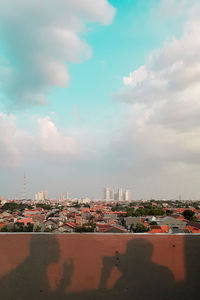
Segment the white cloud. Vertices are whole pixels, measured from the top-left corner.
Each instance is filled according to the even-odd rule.
[[[146,79],[147,75],[147,71],[145,66],[141,66],[139,69],[134,71],[130,73],[128,77],[123,77],[123,81],[124,85],[130,85],[134,87],[137,87],[135,86],[139,85]]]
[[[8,116],[2,113],[0,113],[0,166],[4,166],[15,167],[19,164],[20,160],[20,152],[17,147],[16,144],[16,129],[13,118],[12,116]]]
[[[0,113],[0,166],[9,167],[17,167],[25,164],[33,164],[34,161],[40,164],[44,159],[48,162],[68,163],[69,161],[82,160],[86,159],[92,155],[94,155],[94,151],[85,144],[84,132],[73,132],[70,134],[66,133],[66,129],[59,130],[49,116],[37,119],[38,129],[34,135],[29,133],[28,130],[22,130],[16,126],[16,121],[14,116]]]
[[[121,132],[121,139],[116,146],[127,154],[127,161],[134,165],[139,161],[144,162],[153,161],[154,167],[163,163],[176,162],[183,162],[187,164],[200,164],[199,154],[200,152],[200,87],[200,24],[198,10],[200,13],[200,7],[195,6],[195,15],[193,12],[189,20],[185,25],[182,36],[179,39],[174,37],[170,41],[165,44],[161,50],[154,51],[149,57],[147,65],[139,68],[131,72],[129,76],[123,78],[124,86],[118,96],[120,100],[131,104],[131,109],[129,115]]]
[[[197,0],[189,0],[191,1],[185,0],[161,0],[155,10],[156,13],[159,18],[169,18],[176,17],[183,14],[185,9],[189,6],[190,6]]]
[[[50,117],[47,117],[43,118],[39,118],[38,121],[39,126],[38,145],[39,149],[43,151],[48,154],[57,156],[70,155],[77,155],[79,152],[80,147],[77,142],[76,139],[70,136],[67,136],[59,132],[57,128],[53,122],[51,121]]]
[[[68,83],[69,77],[66,66],[67,62],[77,63],[91,56],[91,49],[84,40],[83,35],[87,30],[85,26],[86,22],[99,22],[105,25],[110,24],[113,18],[115,10],[106,0],[42,0],[44,1],[36,0],[0,0],[0,41],[2,46],[0,54],[2,57],[0,65],[0,83],[1,89],[4,94],[5,101],[9,101],[11,106],[16,106],[41,105],[45,103],[47,94],[52,87],[57,86],[61,86],[65,87]]]
[[[11,167],[19,167],[23,165],[31,165],[35,164],[39,165],[43,162],[66,165],[64,164],[82,162],[99,160],[103,156],[102,153],[105,149],[105,133],[103,129],[91,128],[86,125],[82,124],[81,128],[76,129],[57,127],[54,121],[49,116],[37,118],[32,118],[27,128],[22,130],[18,125],[18,120],[12,115],[7,115],[0,112],[0,166]],[[37,123],[37,131],[30,133],[28,128],[34,127]]]

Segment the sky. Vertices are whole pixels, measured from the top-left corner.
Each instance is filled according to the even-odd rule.
[[[62,193],[69,192],[70,197],[88,197],[101,198],[105,186],[128,188],[132,189],[132,199],[176,199],[181,195],[182,199],[200,199],[199,181],[200,175],[200,6],[200,0],[45,0],[0,0],[0,195],[10,198],[22,196],[24,171],[26,175],[26,197],[32,197],[38,191],[46,188],[50,197],[58,197]]]

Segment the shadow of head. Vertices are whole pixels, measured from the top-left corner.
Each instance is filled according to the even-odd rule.
[[[59,246],[56,237],[53,235],[46,235],[44,234],[40,235],[36,234],[38,235],[32,235],[30,243],[30,253],[29,257],[33,259],[38,259],[38,261],[40,261],[44,264],[48,265],[48,264],[57,262],[59,258]]]
[[[126,257],[129,262],[139,262],[141,263],[150,261],[151,263],[153,251],[153,247],[151,243],[147,240],[142,238],[135,238],[137,239],[133,239],[127,242],[126,250],[125,254],[119,256],[124,257]]]

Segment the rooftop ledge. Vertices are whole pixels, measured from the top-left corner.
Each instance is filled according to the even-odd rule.
[[[200,262],[199,258],[200,248],[200,241],[199,234],[129,234],[77,233],[63,234],[41,233],[0,233],[0,281],[1,299],[6,300],[15,299],[19,300],[52,299],[64,300],[73,299],[87,300],[95,299],[99,300],[114,299],[153,299],[182,299],[200,299],[199,294]]]

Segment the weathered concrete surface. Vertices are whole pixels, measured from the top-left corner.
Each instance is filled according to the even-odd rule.
[[[200,235],[136,235],[70,234],[59,235],[47,234],[0,234],[0,294],[2,300],[19,300],[55,299],[59,300],[66,299],[106,299],[188,299],[200,300],[200,264],[199,260],[200,246]]]

